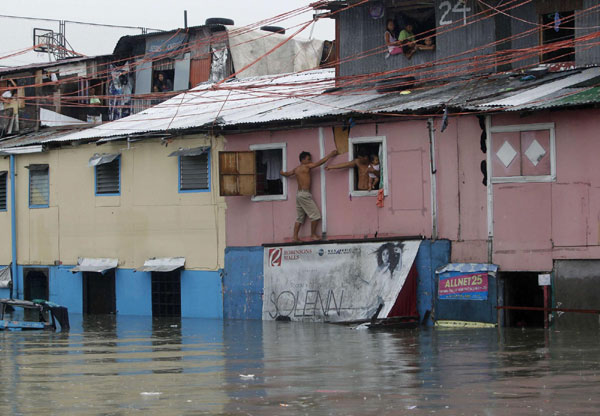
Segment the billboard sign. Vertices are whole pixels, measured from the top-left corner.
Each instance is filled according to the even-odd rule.
[[[394,305],[411,269],[421,241],[384,241],[380,242],[337,244],[322,244],[278,247],[269,247],[264,249],[264,287],[263,320],[273,320],[279,317],[287,317],[295,321],[343,322],[370,319],[380,307],[379,318],[387,317]]]

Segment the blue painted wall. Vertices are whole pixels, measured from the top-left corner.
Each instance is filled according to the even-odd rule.
[[[262,319],[262,310],[264,281],[263,258],[263,247],[230,247],[225,249],[225,267],[223,279],[223,305],[224,317],[227,319]]]
[[[132,269],[117,269],[115,276],[116,306],[118,315],[131,315],[152,316],[151,284],[151,274],[144,272],[136,272]]]
[[[181,273],[181,298],[182,317],[209,318],[223,319],[223,296],[221,276],[221,271],[197,271],[183,270]]]
[[[50,301],[63,305],[68,307],[70,313],[82,313],[83,307],[83,296],[82,273],[73,273],[69,271],[75,266],[68,266],[62,265],[49,267],[49,271]],[[21,283],[20,287],[22,290],[23,286]]]
[[[181,275],[181,295],[182,317],[207,318],[223,318],[223,297],[220,271],[204,271],[182,270]],[[117,314],[122,315],[133,315],[152,316],[151,281],[151,273],[137,272],[131,269],[116,269],[115,283]],[[15,298],[23,298],[23,268],[47,268],[49,273],[49,300],[68,307],[70,313],[81,314],[83,310],[83,302],[82,273],[71,273],[72,265],[50,266],[18,266],[18,293],[13,294]],[[5,298],[10,295],[9,289],[0,289],[7,292]]]
[[[422,321],[428,312],[433,312],[436,291],[435,280],[435,270],[440,267],[450,263],[450,249],[451,245],[449,240],[438,240],[434,241],[428,240],[424,240],[421,244],[415,262],[419,277],[417,291],[417,310]],[[434,324],[431,313],[425,323],[429,326]]]
[[[263,259],[263,247],[228,247],[225,252],[225,271],[223,281],[223,300],[224,318],[229,319],[262,319],[262,311],[264,280]],[[433,310],[435,290],[435,269],[449,263],[450,257],[450,240],[440,240],[434,241],[424,240],[421,244],[415,262],[419,277],[417,292],[417,305],[419,316],[423,319],[427,312]],[[431,317],[426,321],[427,325],[434,325]]]

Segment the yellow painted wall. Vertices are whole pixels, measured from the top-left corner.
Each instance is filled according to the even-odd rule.
[[[9,157],[0,157],[0,171],[6,171],[8,176],[6,184],[7,188],[7,196],[6,201],[7,207],[7,211],[0,211],[0,228],[2,237],[0,239],[0,265],[7,265],[11,263],[11,226],[10,197],[10,162]]]
[[[132,143],[130,150],[123,141],[99,146],[93,144],[65,147],[40,154],[17,156],[17,184],[18,264],[54,264],[57,260],[67,265],[76,264],[78,257],[101,257],[118,258],[120,268],[139,268],[146,259],[153,257],[186,257],[186,269],[215,270],[223,267],[225,242],[225,202],[218,194],[218,151],[223,149],[223,140],[201,136],[188,136],[174,140],[166,146],[158,139],[148,139]],[[178,158],[167,156],[180,147],[192,147],[211,146],[211,192],[178,193]],[[95,169],[88,166],[88,160],[96,153],[121,153],[121,194],[117,196],[95,196]],[[24,167],[33,163],[48,163],[50,180],[50,208],[28,208],[28,170]],[[10,231],[10,216],[7,225]]]

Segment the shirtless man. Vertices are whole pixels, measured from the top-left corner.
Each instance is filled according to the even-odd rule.
[[[358,171],[358,178],[357,189],[366,191],[370,190],[369,187],[369,173],[376,175],[379,179],[380,175],[380,171],[376,170],[372,167],[369,166],[370,162],[369,157],[365,151],[361,149],[358,153],[357,158],[351,161],[343,163],[336,165],[326,166],[325,170],[352,168],[356,167]]]
[[[311,182],[310,170],[323,164],[339,153],[335,150],[317,162],[313,163],[310,152],[301,152],[299,156],[300,165],[288,172],[280,171],[281,175],[288,177],[295,175],[297,179],[298,189],[296,197],[296,202],[297,218],[294,227],[293,241],[301,241],[298,235],[300,228],[304,221],[307,215],[311,221],[311,240],[320,240],[316,232],[318,223],[321,218],[320,210],[315,203],[310,192]]]

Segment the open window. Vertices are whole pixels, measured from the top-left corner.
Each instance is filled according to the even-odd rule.
[[[369,186],[369,181],[365,178],[360,178],[358,168],[351,169],[349,173],[349,188],[352,196],[376,196],[380,188],[384,190],[384,195],[388,196],[388,189],[387,148],[385,135],[376,137],[357,137],[349,139],[349,158],[352,160],[362,157],[368,158],[369,164],[377,169],[375,162],[379,161],[379,180],[370,191]]]
[[[576,12],[582,10],[584,5],[583,0],[546,0],[544,1],[536,1],[535,6],[539,21],[542,26],[540,30],[540,44],[552,49],[543,52],[541,58],[544,63],[575,62],[575,16]]]
[[[413,33],[417,42],[425,38],[430,38],[432,46],[435,44],[436,22],[436,11],[434,6],[434,2],[421,1],[419,2],[404,2],[410,4],[403,4],[400,2],[395,2],[394,6],[387,7],[385,11],[385,20],[392,19],[395,24],[396,31],[395,35],[397,40],[401,31],[409,24],[413,26]]]
[[[287,170],[286,161],[286,143],[276,143],[270,144],[251,145],[250,149],[254,151],[256,164],[256,194],[251,198],[255,201],[276,200],[287,199],[287,181],[281,176],[280,171]]]
[[[542,59],[543,63],[571,62],[575,62],[575,25],[574,10],[560,12],[556,11],[541,14],[540,21],[542,28],[541,40],[543,45],[551,45],[556,44],[556,49],[551,49],[542,55]]]
[[[173,91],[175,74],[175,61],[167,58],[153,62],[152,73],[152,93],[168,92]]]
[[[234,196],[247,195],[252,196],[252,201],[264,201],[283,200],[287,199],[287,180],[280,175],[280,170],[287,170],[286,143],[274,143],[270,144],[259,144],[250,146],[251,151],[233,152],[219,152],[220,196]]]

